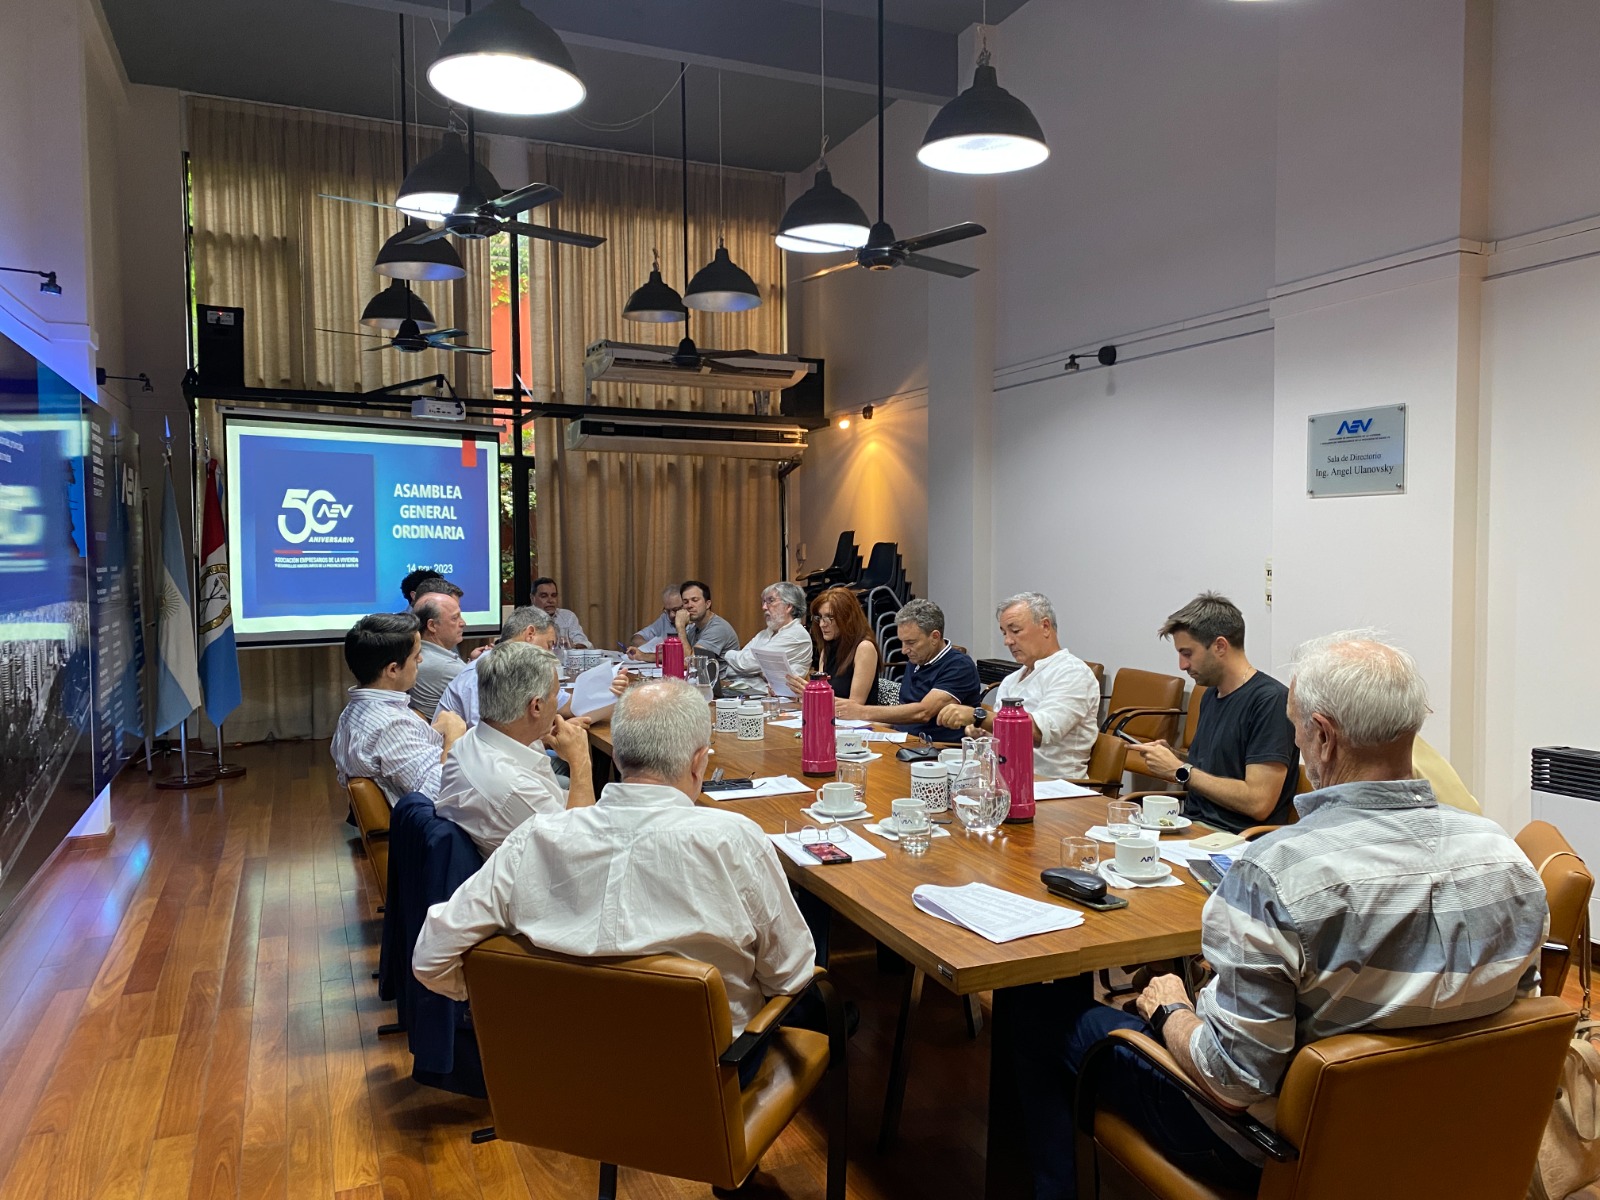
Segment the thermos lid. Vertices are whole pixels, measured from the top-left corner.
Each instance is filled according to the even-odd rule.
[[[1020,708],[1024,703],[1024,699],[1020,697],[1013,697],[1011,698],[1003,698],[1001,702],[1003,707],[1016,707]]]

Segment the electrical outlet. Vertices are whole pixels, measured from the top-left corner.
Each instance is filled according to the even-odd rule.
[[[1273,563],[1271,555],[1266,557],[1265,564],[1265,606],[1270,612],[1273,602]]]

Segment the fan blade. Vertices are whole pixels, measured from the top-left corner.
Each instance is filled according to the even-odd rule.
[[[386,345],[374,347],[367,348],[362,352],[368,352],[368,353],[381,351],[390,347]]]
[[[367,206],[394,211],[402,211],[393,205],[329,194],[319,193],[318,197],[324,199]]]
[[[389,340],[388,335],[338,330],[321,327],[316,327],[316,331],[344,336],[352,336],[364,338],[378,338],[385,341]]]
[[[900,240],[899,245],[908,251],[914,252],[956,242],[987,233],[986,228],[973,222],[964,222],[949,227]]]
[[[489,354],[493,351],[488,348],[450,344],[433,344],[432,348],[450,352],[461,352],[475,354]]]
[[[509,217],[559,200],[563,194],[559,188],[543,183],[531,183],[488,201],[479,211],[487,215]]]
[[[916,254],[907,254],[900,265],[908,266],[921,270],[957,278],[964,278],[976,273],[978,268]]]
[[[444,238],[451,232],[448,226],[442,226],[438,228],[429,228],[425,232],[401,239],[398,244],[403,245],[417,245]]]
[[[553,227],[539,226],[517,221],[504,221],[501,225],[502,232],[512,232],[537,239],[589,248],[599,246],[605,242],[606,238],[567,231]]]
[[[833,251],[854,253],[857,248],[840,244],[820,241],[816,239],[801,237],[794,234],[783,234],[782,236],[793,241],[804,242],[819,247],[824,247]],[[772,236],[780,236],[776,234]]]
[[[763,356],[763,352],[745,349],[733,351],[709,353],[702,356],[708,359],[715,360],[744,357]]]
[[[431,331],[426,335],[429,341],[442,340],[466,335],[466,331],[458,328],[450,328],[450,329]]]
[[[796,282],[802,283],[810,281],[850,268],[857,266],[857,261],[853,258],[804,277]]]

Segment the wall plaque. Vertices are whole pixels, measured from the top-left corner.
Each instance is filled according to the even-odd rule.
[[[1406,404],[1314,415],[1308,418],[1307,495],[1312,498],[1357,495],[1400,494],[1405,492]]]

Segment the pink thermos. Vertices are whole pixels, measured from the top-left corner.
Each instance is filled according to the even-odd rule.
[[[1024,708],[1022,698],[1004,699],[993,720],[993,731],[1001,761],[1001,774],[1010,792],[1009,814],[1004,819],[1010,823],[1031,822],[1035,816],[1033,753],[1034,723]]]
[[[802,771],[809,775],[832,775],[837,769],[834,723],[834,694],[827,676],[819,674],[813,676],[804,689],[802,697]]]
[[[658,657],[664,677],[684,679],[686,674],[685,667],[684,644],[676,635],[668,635],[661,641]]]

